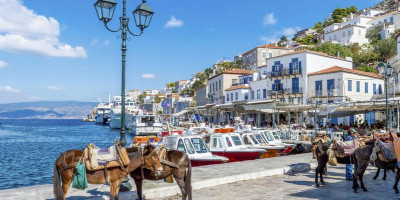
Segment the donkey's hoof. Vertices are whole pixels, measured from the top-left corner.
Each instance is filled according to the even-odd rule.
[[[358,190],[356,189],[354,189],[354,193],[358,193]]]
[[[365,188],[363,188],[364,193],[365,192],[367,192],[369,191]]]
[[[320,187],[320,184],[318,183],[317,182],[316,187]]]
[[[373,180],[376,180],[377,178],[378,177],[373,177]]]
[[[398,194],[399,194],[399,190],[395,190],[395,193]]]
[[[321,186],[326,186],[326,183],[324,182],[320,183],[323,185]]]
[[[381,179],[385,181],[386,181],[386,178]]]

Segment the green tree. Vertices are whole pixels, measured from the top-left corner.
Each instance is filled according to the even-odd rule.
[[[366,72],[377,73],[377,70],[373,67],[366,65],[362,65],[359,67],[355,69]]]
[[[159,103],[161,103],[162,99],[158,94],[154,97],[154,102],[158,104]]]
[[[339,44],[328,43],[324,43],[324,44],[317,46],[314,48],[312,48],[312,50],[322,52],[328,54],[332,56],[338,56],[339,53],[340,57],[351,57],[352,55],[352,53],[349,47],[343,46],[342,46]]]
[[[307,45],[312,45],[317,43],[317,42],[314,37],[313,35],[306,35],[306,36],[302,38],[296,39],[296,42],[299,43]]]
[[[374,45],[373,50],[378,56],[378,61],[382,62],[386,62],[387,61],[397,53],[397,42],[395,39],[389,38],[388,39],[380,40]]]
[[[282,35],[279,42],[284,42],[288,41],[288,38],[284,35]]]
[[[317,22],[316,24],[315,22],[314,28],[316,31],[316,32],[321,34],[324,33],[323,27],[324,29],[322,22]]]
[[[380,30],[377,28],[372,28],[368,30],[366,34],[366,38],[368,38],[370,43],[370,44],[374,45],[375,44],[380,40],[381,40]]]
[[[144,103],[144,99],[146,96],[147,95],[145,91],[144,93],[143,93],[138,96],[138,100],[139,104],[143,104]]]

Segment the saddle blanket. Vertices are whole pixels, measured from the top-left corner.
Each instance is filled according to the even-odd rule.
[[[352,156],[354,154],[355,148],[356,150],[359,146],[359,142],[357,140],[353,139],[354,140],[346,141],[338,141],[338,145],[342,147],[344,149],[344,153],[350,156]]]
[[[386,143],[382,142],[380,143],[381,147],[381,148],[384,154],[386,159],[389,160],[397,159],[397,156],[395,151],[394,144],[392,143]]]
[[[114,145],[104,149],[96,149],[97,153],[97,159],[99,163],[102,162],[107,162],[117,160],[117,154],[115,145]]]

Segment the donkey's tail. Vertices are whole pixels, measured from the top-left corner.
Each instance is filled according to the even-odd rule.
[[[188,200],[192,200],[192,190],[191,181],[191,177],[192,169],[191,162],[189,159],[189,162],[186,176],[185,185],[186,193],[187,191]]]
[[[54,165],[53,182],[53,193],[56,199],[57,200],[63,200],[63,191],[61,185],[60,176],[60,172],[57,165],[57,159]]]

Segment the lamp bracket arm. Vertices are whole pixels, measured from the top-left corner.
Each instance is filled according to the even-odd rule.
[[[114,30],[108,27],[108,22],[104,22],[104,27],[105,25],[106,29],[112,32],[120,32],[118,31],[122,30],[122,25],[120,22],[120,27],[116,30]]]
[[[136,34],[131,31],[129,25],[129,20],[131,19],[127,18],[127,29],[130,34],[134,36],[139,36],[143,34],[143,30],[141,30],[139,34]]]

